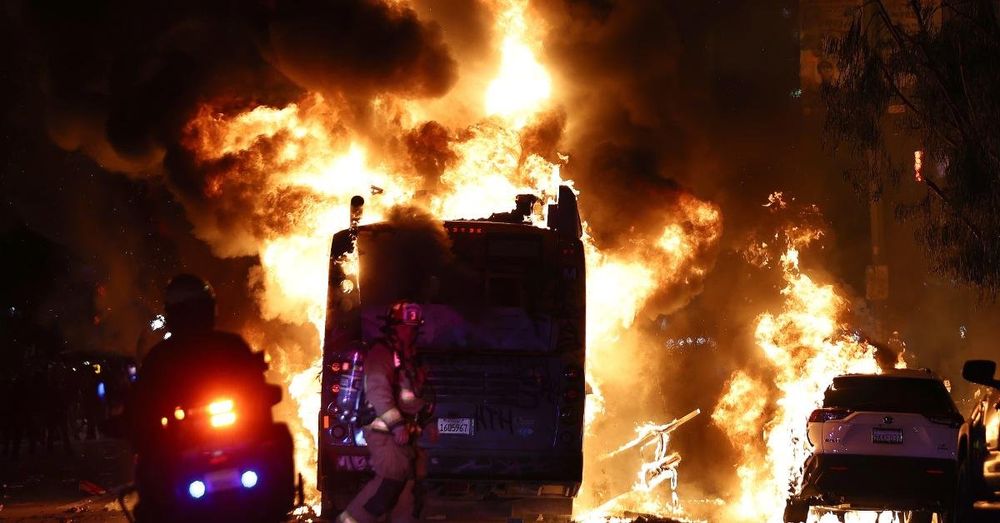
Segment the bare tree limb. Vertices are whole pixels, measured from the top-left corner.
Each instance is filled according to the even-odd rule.
[[[956,208],[943,192],[937,184],[925,176],[923,180],[928,187],[952,212],[956,216],[965,224],[976,239],[980,241],[982,240],[982,236],[978,228],[962,213]]]

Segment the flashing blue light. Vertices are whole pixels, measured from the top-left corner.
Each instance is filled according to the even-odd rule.
[[[99,382],[97,386],[97,394],[99,398],[104,399],[106,395],[106,387],[104,382]]]
[[[241,476],[241,482],[244,487],[248,489],[253,488],[258,482],[258,477],[257,473],[251,470],[246,470]]]
[[[206,491],[206,487],[205,483],[199,480],[194,480],[189,485],[188,491],[191,497],[195,499],[199,499],[205,495]]]

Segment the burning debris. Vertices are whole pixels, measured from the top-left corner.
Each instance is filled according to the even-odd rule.
[[[678,466],[682,460],[679,454],[668,449],[671,433],[701,413],[697,408],[683,417],[664,424],[646,423],[635,428],[637,436],[617,449],[600,457],[602,461],[607,460],[629,450],[638,448],[642,461],[638,474],[638,478],[631,491],[616,496],[585,516],[585,520],[605,517],[614,510],[618,510],[626,499],[636,494],[649,494],[663,483],[669,481],[670,493],[670,501],[667,507],[659,506],[654,507],[654,513],[662,512],[664,508],[673,513],[681,512],[680,501],[677,494],[678,480]]]

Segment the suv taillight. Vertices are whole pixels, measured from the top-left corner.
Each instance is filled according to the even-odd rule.
[[[926,415],[927,419],[933,423],[942,425],[946,425],[951,428],[958,428],[965,422],[961,415],[954,414],[952,415],[938,415],[934,416],[930,415]]]
[[[823,422],[844,419],[853,412],[847,409],[831,408],[821,408],[813,411],[810,416],[808,422]]]

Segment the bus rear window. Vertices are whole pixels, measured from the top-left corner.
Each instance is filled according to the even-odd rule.
[[[489,305],[496,307],[517,307],[521,308],[525,307],[524,298],[524,277],[511,275],[509,276],[495,276],[489,277],[488,282],[487,296]]]
[[[554,347],[553,304],[549,297],[553,295],[558,273],[544,263],[543,237],[533,233],[520,235],[505,233],[495,237],[489,234],[459,237],[435,252],[397,230],[383,229],[375,231],[362,231],[358,238],[360,273],[359,286],[365,337],[378,336],[378,318],[389,304],[398,299],[415,300],[425,305],[422,346],[433,349],[468,348],[506,350],[550,350]]]
[[[516,258],[539,258],[541,255],[541,247],[539,241],[535,238],[516,239],[508,238],[490,238],[487,247],[487,255],[491,257]]]

